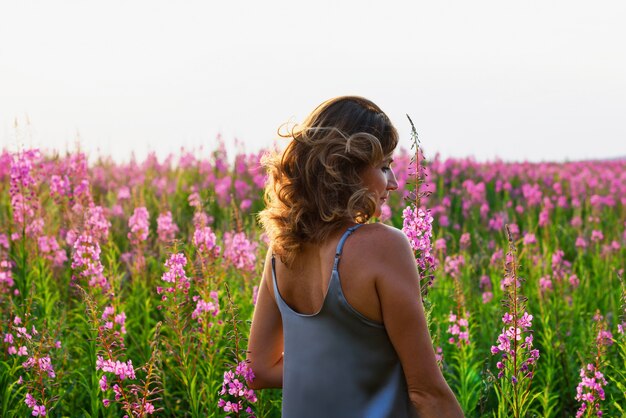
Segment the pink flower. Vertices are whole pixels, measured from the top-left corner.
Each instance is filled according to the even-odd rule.
[[[430,270],[434,265],[434,258],[432,254],[432,246],[431,242],[433,217],[427,212],[421,209],[414,209],[408,205],[403,212],[403,231],[407,236],[413,250],[418,253],[417,264],[423,271]]]
[[[482,303],[485,304],[489,302],[493,299],[493,293],[489,291],[482,293]]]
[[[198,193],[194,192],[195,193],[191,193],[188,197],[188,202],[190,206],[200,209],[202,206],[201,199]]]
[[[253,241],[249,241],[243,232],[236,233],[232,232],[226,232],[224,235],[224,257],[227,263],[238,269],[248,271],[253,271],[256,263],[256,250],[258,246],[258,243]]]
[[[243,409],[243,402],[255,403],[257,399],[255,392],[251,389],[247,388],[246,384],[254,380],[254,374],[246,362],[240,362],[236,367],[234,373],[231,369],[225,372],[222,387],[218,394],[223,395],[228,395],[232,400],[227,400],[220,398],[217,405],[226,412],[237,412]],[[237,376],[241,377],[241,380],[236,378]]]
[[[602,373],[596,369],[595,365],[589,364],[585,367],[581,368],[580,373],[581,381],[578,385],[576,390],[577,390],[576,400],[581,401],[581,406],[578,411],[576,416],[581,417],[588,409],[594,412],[596,416],[601,416],[602,412],[600,408],[600,400],[605,400],[605,393],[603,388],[607,383],[607,382]]]
[[[539,282],[540,288],[542,291],[543,292],[548,290],[552,290],[552,282],[549,276],[544,276],[546,277],[541,277]]]
[[[203,320],[203,313],[208,313],[215,318],[219,313],[219,304],[217,292],[213,291],[209,294],[212,300],[208,302],[203,300],[198,297],[195,297],[194,300],[196,300],[196,307],[191,316],[193,319],[197,319],[200,324]]]
[[[471,243],[471,234],[469,233],[463,233],[461,236],[459,241],[459,245],[461,249],[468,249]]]
[[[445,253],[446,247],[446,242],[445,238],[439,238],[441,239],[437,239],[434,244],[434,248],[437,250],[444,251]]]
[[[530,233],[528,233],[524,235],[523,242],[524,245],[528,245],[535,244],[537,241],[535,235]]]
[[[133,214],[130,218],[128,224],[130,231],[128,234],[128,237],[133,245],[137,245],[147,239],[149,234],[149,215],[148,210],[144,207],[139,207],[134,210]]]
[[[216,236],[213,232],[210,227],[204,226],[205,227],[196,228],[193,235],[193,244],[202,255],[214,258],[218,257],[221,250],[220,246],[217,245],[217,240]]]
[[[465,312],[461,313],[465,316],[459,317],[451,312],[449,313],[448,321],[452,324],[448,327],[447,331],[450,335],[449,342],[451,344],[456,344],[459,348],[462,344],[469,345],[469,329],[468,314]]]
[[[155,408],[154,407],[151,403],[147,402],[146,402],[144,406],[144,411],[148,414],[152,414],[155,412]]]
[[[602,231],[597,230],[593,230],[591,236],[591,241],[594,242],[598,242],[603,240],[604,238]]]
[[[184,254],[180,253],[170,254],[170,258],[166,261],[165,265],[167,270],[162,276],[162,280],[166,282],[173,283],[184,286],[188,283],[190,279],[186,275],[185,269],[184,268],[187,263],[187,260]]]
[[[106,241],[109,233],[109,229],[111,224],[105,217],[103,208],[100,206],[90,206],[85,215],[85,228],[94,238],[95,239],[100,242]]]
[[[122,188],[121,186],[117,193],[117,199],[120,200],[126,200],[130,198],[130,190],[128,187],[124,186]]]
[[[381,207],[381,213],[380,218],[381,222],[384,222],[390,219],[392,215],[392,213],[391,209],[388,204],[383,204]]]
[[[168,242],[174,239],[176,234],[179,230],[178,226],[173,222],[171,211],[167,211],[167,212],[160,214],[157,220],[157,233],[159,241],[164,242]]]
[[[85,234],[81,234],[74,244],[74,252],[72,255],[72,261],[71,268],[75,270],[75,275],[72,277],[77,279],[82,278],[87,279],[90,287],[99,287],[104,291],[108,290],[110,286],[103,274],[104,268],[100,261],[100,255],[101,251],[98,243],[91,235]]]
[[[38,363],[40,370],[47,373],[50,378],[54,378],[56,376],[53,367],[52,368],[51,360],[49,356],[46,356],[38,359]]]
[[[25,402],[28,407],[33,408],[37,405],[37,403],[33,396],[29,393],[27,393],[25,397]]]
[[[44,405],[37,405],[35,406],[34,407],[32,413],[33,416],[46,416],[46,409]]]

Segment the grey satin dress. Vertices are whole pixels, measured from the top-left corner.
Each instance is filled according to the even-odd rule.
[[[282,418],[329,418],[338,417],[379,418],[386,417],[401,418],[414,416],[407,389],[405,377],[397,354],[392,345],[383,324],[368,319],[355,310],[346,300],[342,291],[338,269],[343,246],[346,240],[361,224],[348,229],[339,241],[326,297],[319,312],[311,315],[300,314],[291,309],[281,297],[276,280],[275,261],[272,257],[272,272],[274,292],[282,318],[284,338],[283,388]]]

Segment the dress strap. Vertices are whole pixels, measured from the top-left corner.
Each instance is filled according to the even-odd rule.
[[[347,229],[346,231],[341,238],[339,242],[337,247],[335,256],[334,261],[333,271],[336,271],[338,267],[339,261],[342,254],[343,247],[347,238],[357,229],[363,225],[364,224],[357,224]]]
[[[275,268],[275,256],[272,251],[271,260],[271,268],[272,276],[273,288],[276,300],[278,301],[282,301],[282,298],[281,298],[278,290],[276,277]]]

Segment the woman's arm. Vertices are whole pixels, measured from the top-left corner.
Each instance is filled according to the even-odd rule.
[[[413,253],[407,238],[402,232],[394,228],[385,227],[377,231],[380,235],[376,249],[378,253],[375,271],[376,277],[375,282],[380,302],[384,324],[391,341],[399,356],[406,377],[410,398],[421,417],[436,417],[440,418],[464,417],[459,404],[444,378],[436,362],[435,355],[429,333],[419,290],[419,278]]]
[[[251,389],[282,388],[283,360],[283,332],[281,315],[273,295],[271,264],[271,253],[268,251],[263,274],[261,281],[250,332],[247,358],[256,377],[249,385]]]

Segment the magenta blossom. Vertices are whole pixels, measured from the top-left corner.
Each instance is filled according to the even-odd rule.
[[[149,234],[149,214],[148,210],[144,207],[139,207],[135,209],[133,214],[130,218],[128,224],[130,231],[128,234],[128,237],[133,245],[137,245],[147,239]]]
[[[418,253],[416,261],[420,269],[424,272],[430,271],[434,266],[435,262],[432,253],[432,246],[431,242],[432,234],[432,226],[433,218],[428,211],[421,209],[414,209],[408,205],[403,212],[403,226],[402,230],[407,236],[414,252]]]
[[[258,243],[253,241],[249,241],[243,232],[236,233],[232,232],[226,232],[224,235],[224,257],[227,263],[238,269],[246,271],[253,271],[256,263],[256,250],[258,246]]]
[[[167,212],[160,214],[157,220],[157,233],[159,241],[167,243],[174,239],[176,234],[179,230],[178,226],[173,221],[171,212],[167,210]]]

